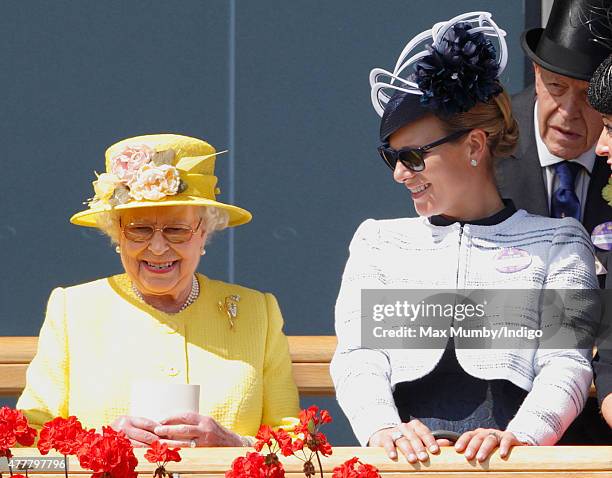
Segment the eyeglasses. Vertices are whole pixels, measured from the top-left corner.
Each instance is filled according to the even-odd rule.
[[[414,172],[420,172],[424,170],[425,166],[424,155],[433,148],[443,144],[457,139],[471,131],[470,129],[466,129],[455,132],[436,141],[418,148],[403,148],[399,150],[395,150],[389,147],[388,143],[383,144],[377,148],[380,155],[384,161],[391,170],[395,170],[396,164],[398,160],[407,168]]]
[[[160,231],[166,240],[171,243],[183,243],[189,241],[193,235],[199,228],[202,222],[201,218],[195,228],[181,224],[176,224],[166,225],[159,227],[149,224],[130,223],[121,227],[122,232],[127,239],[134,242],[144,242],[148,241],[152,238],[156,231]]]

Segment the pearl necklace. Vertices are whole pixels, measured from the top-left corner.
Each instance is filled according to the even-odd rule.
[[[198,281],[195,275],[192,278],[192,287],[190,292],[186,300],[179,309],[176,313],[180,313],[181,312],[195,302],[199,296],[200,290],[200,286]],[[133,282],[131,286],[134,293],[140,300],[146,303],[143,296],[139,290],[135,286]]]

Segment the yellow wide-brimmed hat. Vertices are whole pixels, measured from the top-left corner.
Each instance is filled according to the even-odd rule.
[[[218,153],[211,145],[200,139],[174,134],[159,134],[128,138],[113,145],[106,150],[106,172],[98,175],[93,184],[95,195],[88,203],[89,208],[72,216],[70,220],[73,224],[90,227],[97,227],[97,218],[99,214],[114,210],[122,210],[132,208],[162,206],[213,206],[227,211],[229,215],[229,226],[236,226],[249,222],[252,217],[250,213],[242,208],[216,201],[216,195],[221,192],[217,187],[217,178],[214,174],[215,158]]]

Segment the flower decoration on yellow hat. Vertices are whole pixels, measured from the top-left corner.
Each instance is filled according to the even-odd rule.
[[[174,150],[170,149],[157,152],[144,144],[136,146],[128,146],[110,159],[111,171],[97,176],[97,180],[93,183],[95,196],[89,203],[90,207],[107,204],[114,206],[127,203],[132,199],[154,201],[180,193],[187,189],[186,183],[181,180],[179,170],[172,165],[175,155]]]
[[[109,147],[106,152],[106,171],[100,174],[96,173],[96,180],[92,182],[95,196],[86,202],[89,208],[74,215],[71,220],[74,224],[91,227],[97,227],[99,215],[112,210],[122,210],[130,208],[161,206],[192,206],[213,207],[225,210],[229,215],[229,226],[236,226],[250,221],[251,214],[240,207],[218,201],[216,196],[221,192],[217,187],[217,177],[214,173],[216,156],[226,151],[216,152],[212,146],[201,139],[175,134],[156,134],[125,139]]]

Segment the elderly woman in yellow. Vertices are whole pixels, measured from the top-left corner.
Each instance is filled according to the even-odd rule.
[[[56,289],[51,294],[36,356],[27,371],[27,383],[17,405],[35,426],[58,416],[76,415],[87,427],[98,427],[107,424],[124,431],[136,446],[144,446],[160,438],[175,446],[246,446],[261,424],[282,425],[298,414],[298,399],[280,310],[273,295],[214,280],[195,272],[207,240],[215,230],[247,223],[252,217],[246,210],[216,201],[215,149],[201,139],[165,134],[127,138],[106,150],[106,173],[100,174],[94,183],[95,195],[86,211],[75,214],[70,221],[76,225],[101,228],[116,244],[125,273],[76,286]],[[129,415],[131,386],[140,379],[200,385],[199,413],[184,413],[159,420]]]

